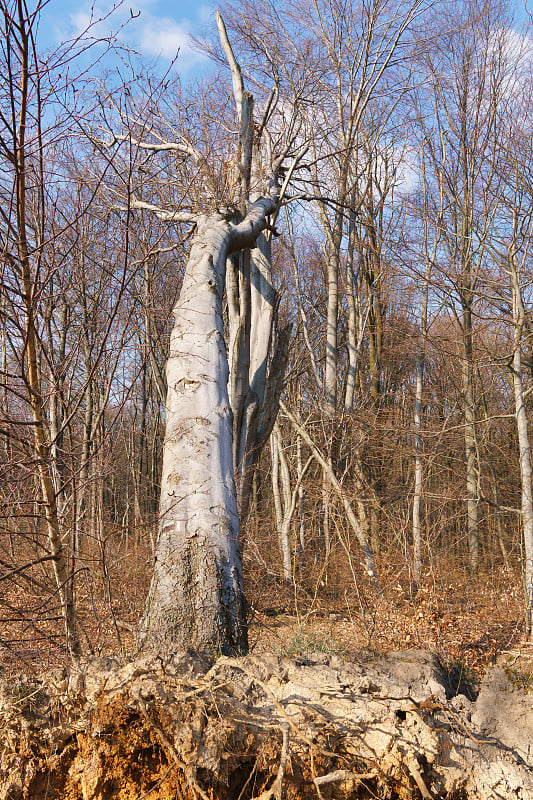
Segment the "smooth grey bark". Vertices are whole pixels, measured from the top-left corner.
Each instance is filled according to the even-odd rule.
[[[292,561],[289,535],[291,518],[288,514],[290,508],[292,495],[288,465],[282,449],[281,438],[278,424],[276,423],[271,434],[272,482],[278,537],[282,559],[282,574],[284,583],[290,583],[292,578]],[[282,489],[280,493],[280,476]]]
[[[345,400],[344,404],[346,412],[352,412],[358,376],[364,332],[368,316],[369,308],[363,321],[359,294],[360,272],[360,262],[356,267],[354,262],[355,250],[355,231],[356,217],[352,210],[350,216],[348,238],[348,249],[346,265],[346,299],[348,307],[348,326],[347,337],[348,359],[348,370],[346,381]]]
[[[235,365],[236,374],[244,374],[239,388],[242,393],[238,416],[234,418],[234,461],[236,470],[237,500],[241,520],[245,519],[248,511],[252,479],[261,449],[267,440],[277,413],[277,402],[281,385],[274,387],[277,370],[284,376],[288,355],[286,345],[287,331],[278,337],[275,327],[277,304],[277,295],[272,282],[272,247],[271,236],[261,233],[255,247],[247,253],[249,276],[246,287],[248,297],[246,299],[243,291],[239,292],[239,308],[245,310],[248,321],[241,329],[246,336],[246,343],[239,347],[240,363]]]
[[[256,201],[243,221],[237,224],[232,222],[233,212],[199,217],[180,296],[175,308],[167,369],[166,431],[164,440],[159,532],[152,583],[139,634],[139,648],[184,650],[189,648],[209,654],[246,652],[247,636],[241,560],[239,550],[239,521],[233,459],[233,422],[228,391],[228,365],[223,330],[222,305],[227,259],[232,253],[252,246],[277,203],[277,189],[273,184],[271,194]]]
[[[229,352],[230,378],[229,397],[233,415],[233,451],[238,511],[242,521],[247,517],[253,477],[261,449],[268,439],[277,414],[279,396],[288,358],[287,340],[290,329],[278,332],[275,325],[277,295],[272,282],[272,236],[270,232],[260,234],[250,249],[244,249],[229,261],[226,284],[229,322]],[[239,123],[237,196],[235,200],[241,213],[245,215],[249,196],[260,191],[264,167],[259,147],[259,138],[255,135],[253,117],[254,100],[251,94],[245,90],[242,72],[233,52],[222,17],[217,11],[217,26],[221,42],[231,71],[233,90]],[[272,107],[269,99],[260,130],[264,128]],[[289,177],[297,159],[285,179]]]
[[[415,456],[415,479],[412,516],[413,532],[413,576],[416,583],[420,581],[422,570],[422,541],[421,508],[423,492],[423,453],[422,430],[423,390],[428,330],[428,302],[430,273],[431,269],[429,262],[426,266],[422,295],[421,336],[416,366],[416,380],[414,422]]]
[[[295,488],[291,488],[290,472],[288,462],[283,447],[281,433],[277,421],[271,434],[272,480],[278,535],[282,557],[283,573],[283,581],[288,584],[292,579],[292,565],[290,541],[290,533],[291,525],[299,500],[301,501],[300,491],[302,487],[302,482],[313,459],[313,456],[309,457],[304,466],[301,462],[301,453],[299,453],[298,472]],[[303,539],[300,537],[300,544],[303,552],[304,544]],[[282,490],[280,493],[279,484],[280,477]]]
[[[302,561],[305,559],[306,541],[305,532],[306,523],[305,518],[305,500],[304,491],[302,483],[304,475],[302,456],[301,437],[298,433],[297,438],[297,473],[299,486],[298,487],[298,499],[299,521],[299,539],[300,557]]]
[[[413,577],[416,583],[420,581],[422,570],[422,537],[421,510],[423,491],[423,451],[422,430],[423,390],[427,342],[429,329],[428,318],[429,292],[429,284],[438,249],[440,238],[439,226],[435,227],[432,246],[430,251],[428,227],[429,223],[427,185],[424,152],[421,152],[421,170],[424,188],[423,207],[423,217],[424,233],[423,242],[425,267],[422,290],[422,302],[420,326],[420,340],[416,366],[416,378],[414,422],[415,456],[415,478],[412,515],[413,537]],[[440,200],[440,211],[442,215],[443,203],[443,195],[441,189]]]
[[[462,381],[465,431],[464,436],[466,472],[468,546],[470,571],[477,572],[479,565],[478,478],[478,470],[476,440],[476,416],[473,381],[473,339],[471,309],[470,305],[463,308],[463,342],[462,365]]]
[[[342,238],[341,227],[342,214],[338,214],[339,222],[335,221],[334,229],[327,250],[327,309],[325,363],[324,387],[325,391],[325,410],[327,415],[334,415],[337,405],[337,372],[338,350],[338,331],[339,283],[340,243]]]
[[[215,215],[200,220],[187,267],[179,300],[174,310],[174,322],[167,365],[167,423],[165,436],[161,488],[159,538],[151,588],[140,630],[141,645],[226,653],[245,651],[247,646],[241,564],[238,546],[239,527],[234,484],[232,445],[232,418],[227,391],[228,369],[222,327],[222,294],[229,240],[229,226],[226,220]]]
[[[420,512],[422,500],[423,476],[422,447],[422,401],[425,358],[425,343],[422,341],[417,359],[416,378],[416,389],[414,419],[415,457],[415,478],[412,515],[413,531],[413,575],[415,582],[419,582],[422,570],[422,538]]]
[[[64,458],[64,379],[61,372],[61,367],[66,357],[66,344],[69,325],[70,309],[66,300],[63,296],[60,300],[61,310],[59,315],[59,323],[53,331],[52,326],[53,304],[48,300],[44,315],[44,327],[47,339],[47,358],[49,373],[48,377],[49,385],[49,408],[48,412],[50,445],[51,466],[60,521],[63,521],[65,510],[67,505],[66,486],[66,466]]]

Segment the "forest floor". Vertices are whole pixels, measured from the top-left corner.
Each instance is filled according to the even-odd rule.
[[[524,640],[523,590],[520,575],[496,564],[474,576],[450,562],[431,569],[419,587],[414,587],[402,562],[391,559],[379,569],[384,593],[378,598],[361,576],[358,586],[333,558],[327,585],[318,577],[286,586],[272,573],[267,573],[257,564],[245,562],[246,592],[249,603],[249,641],[251,654],[272,653],[288,657],[309,650],[351,659],[363,651],[379,654],[418,647],[436,654],[450,670],[461,672],[467,680],[479,684],[488,665],[512,660],[520,668],[533,672],[531,648]],[[83,626],[95,654],[130,656],[134,651],[136,625],[141,615],[150,581],[150,552],[142,547],[127,550],[109,543],[104,573],[96,560],[93,568],[88,558],[78,578],[76,598]],[[42,566],[34,570],[35,584],[3,584],[3,618],[0,624],[0,665],[4,674],[52,667],[64,665],[64,644],[58,612],[53,606],[54,594],[47,600],[42,591],[43,581],[49,580]]]
[[[328,585],[318,579],[286,586],[271,573],[267,574],[256,564],[245,563],[247,578],[246,592],[249,602],[249,641],[251,654],[272,653],[289,657],[308,650],[352,659],[362,651],[379,654],[418,647],[433,653],[452,671],[462,673],[467,680],[479,684],[488,665],[511,662],[528,674],[533,672],[533,654],[524,639],[523,590],[519,574],[496,565],[474,576],[452,564],[432,569],[418,587],[414,587],[402,565],[391,560],[379,570],[384,590],[381,597],[376,596],[362,577],[358,586],[333,562]],[[140,618],[150,582],[150,553],[144,546],[128,550],[109,542],[105,575],[98,564],[91,570],[89,558],[79,578],[76,598],[82,623],[95,654],[129,656],[134,652],[136,624]],[[0,666],[5,674],[64,665],[64,643],[57,609],[43,595],[42,586],[47,574],[37,572],[35,585],[3,584],[4,615],[0,625]]]

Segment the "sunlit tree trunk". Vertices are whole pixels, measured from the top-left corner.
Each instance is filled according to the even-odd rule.
[[[463,393],[465,431],[464,435],[465,449],[467,504],[467,525],[469,564],[471,571],[476,572],[479,564],[478,481],[478,472],[475,425],[476,421],[473,381],[473,340],[471,314],[470,308],[464,308],[463,317],[462,387]]]
[[[199,217],[179,299],[175,308],[167,368],[166,428],[163,453],[159,531],[153,579],[139,634],[139,647],[182,649],[190,648],[207,653],[231,653],[247,651],[247,638],[241,559],[239,549],[239,520],[234,472],[233,423],[228,391],[228,364],[224,339],[222,305],[227,260],[232,253],[251,247],[266,224],[267,215],[275,209],[277,195],[274,189],[272,196],[257,199],[242,223],[232,223],[233,212]]]
[[[237,382],[240,394],[239,402],[234,402],[234,461],[236,469],[237,501],[240,518],[244,521],[248,512],[252,480],[261,450],[268,438],[277,413],[277,404],[282,386],[280,379],[284,375],[288,358],[288,340],[290,326],[278,332],[275,325],[277,301],[277,295],[272,283],[272,236],[261,233],[254,248],[242,254],[241,263],[249,274],[249,280],[243,281],[239,291],[238,313],[245,317],[240,327],[240,335],[244,338],[238,350],[239,356],[230,373],[241,377]]]
[[[289,515],[291,504],[291,493],[290,475],[286,458],[283,452],[279,427],[276,422],[271,435],[272,481],[279,544],[282,557],[282,574],[284,583],[290,583],[292,576],[292,564],[290,542],[290,527],[291,519]],[[281,493],[280,490],[280,478],[281,480]]]
[[[428,204],[427,179],[425,167],[425,157],[422,149],[421,158],[421,174],[423,182],[423,192],[422,223],[424,227],[423,244],[425,267],[422,289],[422,303],[420,325],[420,340],[417,356],[414,418],[415,472],[412,518],[413,534],[413,577],[415,582],[419,583],[422,573],[422,547],[423,541],[421,517],[424,478],[422,428],[423,398],[427,342],[429,329],[428,321],[429,287],[433,265],[437,254],[440,236],[438,225],[435,229],[432,246],[430,247]],[[440,190],[440,212],[442,213],[443,201],[442,184]]]
[[[247,649],[242,570],[239,548],[239,528],[234,477],[232,417],[227,389],[228,371],[222,324],[222,297],[230,239],[229,223],[217,214],[199,220],[178,303],[175,308],[167,368],[166,430],[164,444],[159,533],[153,579],[140,631],[141,646],[196,650],[213,653],[243,652]]]
[[[514,339],[513,346],[512,375],[519,449],[519,459],[521,482],[521,511],[524,547],[524,571],[526,636],[533,644],[533,495],[532,484],[533,474],[532,459],[527,417],[522,366],[522,336],[525,319],[525,311],[517,267],[513,250],[509,248],[508,259],[513,305]],[[517,222],[515,217],[515,227]]]
[[[320,465],[332,488],[343,505],[348,522],[355,534],[362,552],[366,570],[373,587],[379,595],[382,591],[375,565],[373,553],[369,544],[367,534],[354,512],[351,504],[334,473],[332,468],[320,450],[297,419],[287,408],[284,404],[280,402],[280,408],[286,415],[297,432],[301,435],[303,441],[307,444],[316,460]],[[356,500],[358,504],[362,504],[360,500]]]

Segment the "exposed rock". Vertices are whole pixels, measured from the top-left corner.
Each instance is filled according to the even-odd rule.
[[[45,680],[27,679],[14,684],[0,681],[0,800],[89,800],[192,799],[234,800],[296,798],[445,798],[457,800],[532,800],[533,772],[531,745],[533,741],[532,692],[499,667],[489,672],[475,704],[462,695],[452,698],[447,675],[433,654],[408,650],[375,660],[351,664],[337,657],[311,653],[292,659],[269,655],[238,659],[220,658],[213,666],[192,655],[145,659],[124,663],[110,659],[82,660],[70,674],[57,673]]]

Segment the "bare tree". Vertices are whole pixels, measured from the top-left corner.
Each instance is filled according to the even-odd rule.
[[[494,34],[499,25],[503,31],[505,13],[498,3],[487,4],[469,0],[468,3],[448,7],[443,22],[442,36],[422,51],[423,86],[418,90],[418,111],[425,138],[426,176],[433,172],[433,199],[427,207],[439,232],[439,246],[436,261],[451,312],[461,332],[461,382],[463,417],[469,566],[474,573],[479,567],[479,485],[482,466],[479,460],[476,419],[474,322],[478,288],[486,260],[488,242],[495,215],[495,206],[492,199],[498,179],[497,167],[498,155],[494,131],[498,116],[498,105],[504,95],[505,79],[500,46]]]
[[[81,640],[77,623],[59,516],[53,461],[55,442],[51,438],[47,423],[47,395],[41,367],[39,325],[39,299],[49,275],[46,269],[45,175],[42,91],[43,68],[38,57],[35,41],[35,29],[42,4],[30,11],[23,0],[1,4],[2,20],[2,102],[7,114],[1,117],[0,148],[6,174],[2,189],[1,232],[1,253],[4,266],[4,310],[9,310],[10,325],[4,316],[5,332],[13,357],[2,381],[6,391],[14,391],[22,401],[23,407],[17,421],[19,426],[29,425],[32,432],[32,441],[28,446],[33,466],[38,477],[40,503],[47,534],[47,546],[43,558],[51,559],[64,622],[68,649],[74,655],[81,651]]]
[[[306,6],[296,1],[274,5],[266,1],[262,6],[259,25],[256,8],[253,13],[242,6],[232,9],[231,20],[256,60],[248,67],[254,77],[270,70],[286,103],[296,104],[302,127],[302,135],[310,142],[309,155],[300,185],[301,195],[312,202],[316,209],[316,219],[324,233],[323,249],[327,268],[327,311],[323,376],[320,380],[328,413],[333,414],[337,408],[339,293],[339,282],[346,236],[350,220],[356,218],[365,198],[370,201],[376,161],[366,159],[377,148],[394,104],[391,98],[402,92],[401,80],[386,82],[387,75],[410,28],[425,8],[424,2],[386,4],[378,0],[362,7],[339,3],[316,3]],[[388,113],[382,115],[377,124],[369,130],[367,114],[372,99],[379,94],[387,96]],[[295,35],[295,23],[300,36]]]
[[[507,345],[512,352],[504,359],[510,374],[516,423],[521,492],[521,514],[524,558],[523,569],[526,637],[533,642],[533,462],[530,440],[527,397],[531,389],[528,385],[525,350],[528,317],[531,313],[526,299],[530,294],[533,279],[531,268],[531,243],[533,231],[533,195],[531,191],[531,178],[533,173],[531,133],[524,121],[528,114],[529,94],[522,70],[523,51],[511,52],[504,42],[502,54],[506,61],[507,97],[500,110],[502,121],[499,132],[499,138],[504,156],[501,163],[502,183],[495,199],[499,206],[498,221],[492,239],[494,266],[493,273],[487,283],[485,296],[496,312],[497,318],[502,316],[509,331]]]
[[[282,190],[277,181],[279,170],[292,141],[279,153],[267,145],[259,168],[260,138],[254,132],[252,95],[247,92],[222,21],[218,18],[219,33],[231,70],[238,125],[235,164],[228,203],[206,213],[164,211],[136,198],[130,198],[133,208],[152,210],[171,221],[187,220],[195,225],[192,243],[179,300],[176,304],[166,371],[166,428],[163,456],[159,534],[153,579],[139,635],[140,647],[189,647],[208,652],[242,652],[248,648],[239,541],[239,511],[245,513],[252,465],[274,422],[283,374],[283,342],[272,354],[275,297],[270,286],[268,240],[257,241],[278,207]],[[153,153],[170,149],[192,158],[203,173],[211,206],[218,202],[205,160],[195,145],[182,138],[177,143],[137,142],[137,148]],[[229,321],[228,355],[224,340],[223,299],[226,286]],[[262,135],[271,112],[268,106],[259,130]]]
[[[1,117],[0,150],[4,170],[0,187],[2,201],[0,223],[2,278],[0,289],[4,349],[2,380],[2,430],[9,445],[1,467],[7,479],[4,500],[15,490],[19,502],[6,507],[5,532],[9,532],[12,559],[40,566],[44,577],[39,589],[47,593],[39,604],[47,618],[52,619],[58,605],[65,623],[67,648],[73,655],[92,647],[74,607],[79,573],[90,576],[93,564],[78,547],[94,538],[94,554],[104,549],[104,501],[107,473],[96,465],[113,424],[108,408],[115,403],[115,421],[119,414],[117,376],[131,331],[132,306],[124,302],[129,276],[128,238],[118,228],[107,206],[104,211],[95,200],[102,178],[98,162],[86,160],[87,149],[77,135],[95,108],[71,98],[82,95],[83,75],[71,68],[80,51],[87,53],[87,41],[75,40],[44,56],[37,49],[38,20],[45,4],[38,2],[32,10],[23,1],[2,4],[2,108],[8,112]],[[9,573],[33,587],[33,576],[21,565]],[[21,607],[18,618],[24,619],[26,611]]]

